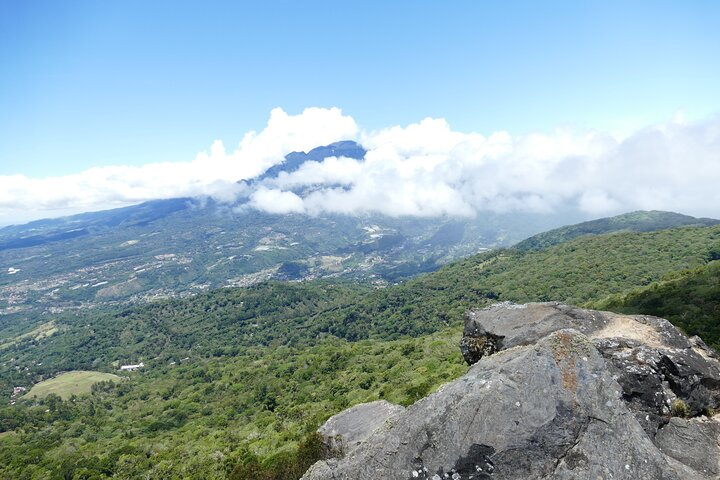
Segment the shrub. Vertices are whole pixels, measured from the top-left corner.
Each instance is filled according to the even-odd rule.
[[[689,414],[689,409],[685,401],[681,399],[677,399],[672,402],[671,407],[671,412],[672,416],[679,417],[687,417]]]

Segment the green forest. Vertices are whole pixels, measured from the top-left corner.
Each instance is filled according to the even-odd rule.
[[[467,371],[457,348],[464,311],[500,301],[557,301],[624,312],[665,316],[690,334],[698,334],[709,344],[720,347],[720,225],[651,231],[622,231],[539,240],[531,246],[490,251],[448,265],[441,269],[386,288],[340,281],[269,282],[246,288],[221,289],[183,299],[169,300],[115,310],[101,309],[59,314],[41,320],[57,329],[47,337],[21,336],[0,348],[0,390],[11,391],[13,386],[29,387],[62,371],[91,370],[118,374],[118,365],[144,363],[145,367],[114,382],[95,383],[90,394],[63,399],[52,394],[42,399],[19,397],[14,405],[0,406],[0,477],[16,479],[190,478],[297,479],[321,453],[314,431],[330,416],[354,404],[383,398],[406,406]]]

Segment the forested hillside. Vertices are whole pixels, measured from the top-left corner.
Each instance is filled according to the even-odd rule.
[[[92,394],[64,402],[51,395],[40,402],[0,407],[0,478],[26,479],[69,478],[73,479],[128,478],[219,479],[231,475],[236,479],[297,479],[319,454],[312,432],[331,414],[357,403],[383,398],[402,404],[410,404],[438,386],[466,371],[456,343],[460,331],[456,329],[418,338],[384,342],[348,342],[334,338],[323,339],[311,347],[244,348],[232,355],[196,356],[176,363],[156,361],[120,382],[96,384]]]
[[[674,273],[706,264],[720,244],[720,226],[703,228],[690,227],[646,233],[627,232],[579,238],[541,251],[500,250],[478,255],[450,265],[438,271],[389,288],[375,288],[352,283],[305,282],[295,283],[271,282],[243,289],[221,289],[187,299],[167,300],[114,312],[97,312],[56,316],[53,321],[61,333],[38,341],[34,336],[18,339],[8,351],[22,364],[43,363],[30,366],[30,374],[48,375],[57,370],[111,368],[113,362],[132,362],[157,358],[170,361],[190,355],[231,355],[246,346],[306,345],[327,334],[352,341],[369,338],[388,339],[431,333],[460,322],[465,309],[497,301],[527,302],[556,300],[579,305],[650,284]]]
[[[629,213],[580,223],[562,227],[538,234],[526,239],[515,245],[515,249],[522,251],[539,250],[583,236],[592,235],[601,235],[619,231],[642,232],[648,232],[674,228],[682,226],[711,226],[720,223],[718,220],[706,218],[697,218],[672,212],[656,211],[638,211]]]
[[[6,339],[0,349],[0,387],[6,392],[14,386],[28,386],[65,370],[95,370],[118,373],[118,365],[143,362],[145,366],[119,382],[97,384],[92,394],[63,401],[52,395],[40,401],[18,396],[15,404],[0,407],[0,476],[19,478],[134,478],[149,471],[152,478],[295,478],[318,453],[312,432],[329,416],[352,404],[382,398],[407,405],[465,371],[455,345],[464,311],[498,301],[518,302],[556,300],[579,305],[604,301],[608,309],[667,315],[690,333],[700,333],[708,343],[717,343],[717,257],[720,250],[720,226],[584,236],[538,250],[506,249],[484,253],[449,265],[435,272],[386,288],[331,281],[289,283],[269,282],[242,289],[220,289],[185,299],[167,300],[116,311],[97,311],[47,316],[45,333]],[[654,291],[671,302],[665,310],[645,311],[659,302],[645,300]]]

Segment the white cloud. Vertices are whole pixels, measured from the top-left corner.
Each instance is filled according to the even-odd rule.
[[[497,132],[487,137],[474,133],[454,132],[444,120],[429,119],[404,127],[394,127],[361,135],[361,141],[368,150],[365,161],[332,158],[306,164],[297,172],[281,176],[269,185],[279,192],[313,186],[302,198],[303,209],[293,200],[295,211],[348,213],[379,212],[390,215],[470,215],[479,210],[548,212],[560,207],[573,207],[594,215],[641,209],[664,209],[699,215],[720,216],[720,116],[690,125],[683,119],[648,127],[622,140],[603,132],[566,129],[515,137],[506,132]],[[273,206],[254,198],[253,207],[270,210]]]
[[[364,161],[332,157],[319,162],[306,162],[297,172],[283,174],[252,193],[247,206],[273,213],[348,213],[377,212],[397,216],[472,215],[479,210],[546,212],[567,205],[595,215],[640,209],[660,209],[707,216],[720,216],[720,116],[691,124],[679,115],[671,122],[650,126],[622,139],[597,131],[566,129],[514,137],[505,131],[486,135],[453,131],[445,120],[429,118],[404,127],[396,126],[373,132],[360,132],[354,120],[337,109],[310,108],[298,115],[289,115],[280,109],[273,110],[265,130],[247,133],[236,150],[228,153],[220,140],[191,161],[151,164],[139,167],[100,167],[64,177],[35,179],[17,175],[0,177],[0,223],[119,206],[156,198],[207,195],[231,203],[242,188],[235,181],[255,177],[293,151],[305,151],[340,140],[358,138],[368,152]]]
[[[10,223],[128,205],[152,199],[207,195],[226,201],[233,200],[239,188],[236,181],[256,176],[271,166],[282,161],[285,155],[293,151],[306,151],[317,146],[356,137],[358,128],[353,119],[337,109],[307,108],[299,115],[289,115],[277,107],[271,113],[268,123],[261,132],[248,132],[234,151],[227,152],[222,142],[216,139],[208,152],[200,152],[193,161],[156,163],[139,166],[114,166],[93,168],[77,174],[46,178],[29,178],[22,175],[0,176],[0,224]]]
[[[262,187],[252,194],[250,202],[250,206],[260,209],[273,214],[304,213],[305,209],[303,199],[294,193],[289,191],[283,191],[275,189],[267,189]]]

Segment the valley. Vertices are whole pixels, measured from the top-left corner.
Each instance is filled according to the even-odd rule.
[[[0,352],[0,389],[7,392],[19,386],[29,389],[67,371],[93,371],[121,376],[122,381],[100,382],[70,403],[50,395],[39,401],[20,397],[0,408],[0,431],[16,433],[1,437],[3,474],[28,473],[28,478],[85,471],[131,479],[142,471],[169,478],[297,479],[319,454],[312,432],[330,415],[357,403],[381,399],[407,406],[465,372],[457,346],[464,311],[495,303],[557,300],[576,305],[600,305],[612,310],[664,315],[691,334],[700,334],[709,345],[720,346],[717,324],[716,253],[720,245],[720,227],[712,222],[658,212],[639,213],[569,229],[559,229],[513,247],[496,249],[468,257],[399,283],[380,285],[341,275],[297,281],[264,280],[244,287],[207,288],[192,295],[114,306],[109,304],[89,309],[70,309],[42,315],[40,325],[23,330],[8,315],[3,322],[5,347]],[[647,293],[672,287],[675,295],[661,294],[667,303],[635,302]],[[290,246],[287,237],[265,235],[255,247]],[[682,304],[689,287],[696,293],[691,323]],[[336,270],[347,253],[318,261]],[[81,442],[84,448],[60,463],[57,456]],[[145,367],[132,373],[118,371],[119,366],[143,362]],[[175,261],[175,257],[161,257],[158,262]],[[378,231],[372,226],[362,234]]]

